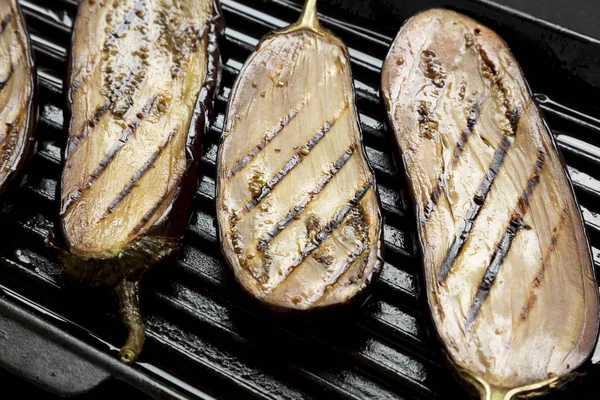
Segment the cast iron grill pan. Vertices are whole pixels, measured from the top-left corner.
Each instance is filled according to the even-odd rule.
[[[401,22],[416,10],[444,3],[436,1],[405,1],[400,11],[393,1],[377,0],[349,7],[333,0],[321,0],[322,24],[342,38],[350,49],[359,112],[369,159],[376,173],[385,219],[385,265],[380,281],[373,287],[371,300],[361,309],[306,321],[271,317],[241,294],[227,271],[217,243],[215,224],[215,159],[227,99],[236,75],[262,35],[297,19],[302,4],[289,0],[220,0],[227,23],[226,36],[221,45],[224,65],[223,84],[217,100],[215,121],[204,139],[200,186],[191,223],[179,254],[151,270],[143,280],[141,300],[148,340],[141,358],[131,369],[116,361],[117,347],[126,336],[108,294],[67,284],[55,253],[45,242],[57,225],[58,207],[55,191],[61,170],[61,150],[64,143],[62,86],[66,68],[66,53],[77,5],[75,0],[21,0],[31,38],[39,73],[39,144],[23,185],[0,201],[0,225],[3,230],[0,251],[0,366],[61,395],[75,395],[87,392],[112,376],[155,398],[226,398],[430,399],[463,395],[448,373],[436,341],[430,338],[428,313],[418,289],[419,265],[413,214],[402,171],[397,170],[378,92],[381,63]],[[453,7],[482,20],[505,37],[522,65],[563,151],[582,207],[597,266],[600,262],[600,153],[600,111],[581,100],[600,97],[600,80],[581,65],[600,53],[600,43],[497,8],[478,0],[451,2]],[[586,376],[551,398],[585,398],[600,368],[591,365]],[[557,55],[550,42],[561,37],[565,50]]]

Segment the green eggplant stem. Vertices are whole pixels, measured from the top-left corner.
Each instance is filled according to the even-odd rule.
[[[319,30],[319,23],[317,13],[316,4],[317,0],[306,0],[303,12],[298,23],[301,26],[313,29],[314,30]]]
[[[114,287],[114,293],[118,305],[121,318],[128,331],[128,337],[126,342],[119,352],[119,357],[122,362],[126,364],[131,364],[137,359],[142,349],[145,339],[144,328],[139,307],[139,282],[124,279]]]
[[[486,392],[483,397],[482,395],[482,400],[510,400],[513,398],[512,394],[508,391],[501,390],[496,388],[487,388]]]

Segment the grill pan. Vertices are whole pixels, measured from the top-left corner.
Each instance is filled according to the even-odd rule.
[[[290,0],[220,0],[228,28],[221,44],[224,65],[223,82],[216,104],[216,118],[204,140],[200,184],[192,220],[179,253],[147,272],[142,284],[141,303],[148,339],[140,360],[131,368],[120,365],[116,356],[126,334],[110,297],[105,292],[70,285],[62,275],[56,252],[47,243],[58,222],[56,188],[61,169],[61,149],[64,144],[62,83],[66,70],[66,53],[77,5],[76,0],[21,0],[38,66],[39,96],[38,149],[28,169],[24,184],[0,200],[0,220],[4,238],[0,243],[0,365],[12,373],[64,397],[97,392],[116,380],[133,392],[156,398],[248,398],[407,399],[464,398],[464,393],[451,377],[436,340],[432,338],[427,308],[418,283],[421,266],[417,256],[415,221],[403,173],[398,169],[378,95],[379,75],[382,61],[401,23],[412,14],[427,7],[447,6],[472,16],[499,32],[517,57],[565,156],[591,239],[596,267],[600,266],[600,111],[589,99],[600,99],[600,42],[484,0],[404,0],[318,1],[322,24],[344,40],[350,49],[359,112],[368,156],[376,174],[385,217],[385,265],[379,282],[374,285],[371,298],[363,307],[303,321],[268,314],[241,293],[227,271],[216,240],[214,195],[216,146],[223,126],[225,105],[235,77],[262,35],[296,20],[303,4]],[[582,377],[548,399],[593,399],[590,388],[600,376],[600,355],[595,355]]]

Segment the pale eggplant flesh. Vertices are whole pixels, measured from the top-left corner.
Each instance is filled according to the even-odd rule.
[[[350,303],[376,278],[381,268],[381,217],[374,176],[365,156],[355,105],[348,52],[344,44],[330,32],[320,28],[316,16],[315,1],[309,0],[299,22],[263,38],[244,66],[231,92],[218,160],[217,214],[222,251],[242,288],[269,308],[280,311],[319,310]]]
[[[415,205],[428,301],[436,329],[451,363],[487,399],[507,399],[540,393],[568,381],[592,352],[598,329],[598,287],[581,213],[560,153],[516,61],[503,41],[490,29],[465,16],[446,10],[428,10],[408,19],[396,37],[383,66],[381,89],[391,128],[399,146]]]
[[[138,282],[143,272],[173,252],[189,221],[191,201],[196,190],[201,138],[206,130],[215,92],[219,83],[221,69],[217,41],[224,30],[217,3],[210,0],[84,0],[80,4],[74,29],[69,68],[68,106],[70,114],[68,138],[64,154],[65,163],[61,183],[61,229],[68,252],[63,258],[67,275],[79,281],[112,287],[118,301],[122,318],[129,331],[129,338],[120,353],[120,359],[128,364],[138,357],[145,338],[138,305]]]
[[[34,131],[36,120],[36,107],[35,103],[36,87],[36,78],[29,40],[19,6],[15,0],[0,1],[0,194],[6,191],[8,187],[22,172],[33,151],[34,145]]]

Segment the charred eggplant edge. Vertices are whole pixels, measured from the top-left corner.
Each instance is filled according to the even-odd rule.
[[[558,156],[559,161],[565,174],[569,188],[578,212],[579,219],[582,225],[589,257],[592,262],[592,273],[597,283],[596,271],[593,267],[593,256],[590,245],[589,237],[578,199],[577,199],[571,177],[567,170],[565,159],[558,146],[555,138],[541,109],[538,105],[520,64],[506,42],[496,31],[481,23],[477,20],[461,12],[442,7],[422,10],[403,22],[387,54],[383,64],[382,71],[388,65],[396,65],[389,60],[392,50],[403,28],[409,24],[419,15],[436,10],[443,10],[452,12],[469,19],[492,32],[495,37],[506,49],[514,61],[525,83],[525,89],[541,119],[552,147]],[[574,366],[571,373],[560,377],[556,377],[529,385],[512,389],[505,392],[501,398],[505,400],[510,399],[514,396],[526,395],[527,397],[541,395],[563,386],[575,378],[579,374],[575,371],[588,362],[597,344],[600,327],[596,326],[596,340],[595,345],[591,347],[586,359],[578,365]],[[471,384],[469,388],[476,389],[483,397],[488,393],[493,393],[498,389],[457,365],[446,349],[446,345],[442,339],[431,312],[429,312],[429,319],[441,348],[446,362],[450,365],[455,374],[461,377],[459,382]],[[393,118],[391,114],[389,104],[383,92],[383,82],[380,88],[380,98],[386,111],[388,127],[396,147],[396,152],[402,161],[402,168],[404,177],[408,185],[414,216],[417,212],[414,189],[406,167],[405,158],[393,128]],[[419,245],[417,250],[421,265],[420,275],[425,273],[425,261],[423,253],[424,240],[417,226],[416,231]],[[429,310],[434,309],[429,300],[429,296],[425,295],[427,305]],[[423,290],[426,283],[422,283],[420,290]]]

